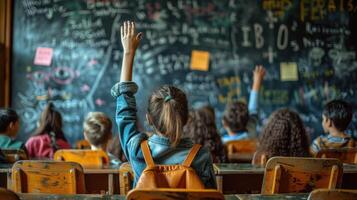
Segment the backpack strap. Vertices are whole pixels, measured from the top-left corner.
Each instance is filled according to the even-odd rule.
[[[200,149],[201,147],[201,145],[197,144],[195,144],[191,149],[187,156],[182,165],[186,167],[190,167],[191,164],[196,155]]]
[[[148,144],[148,140],[143,140],[141,143],[141,147],[142,151],[147,167],[154,167],[155,165],[155,164],[151,155],[149,146]]]

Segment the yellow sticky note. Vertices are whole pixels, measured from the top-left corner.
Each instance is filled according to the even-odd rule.
[[[201,51],[193,50],[191,56],[191,69],[193,70],[208,71],[209,65],[209,59],[210,55],[209,52],[205,51]]]
[[[297,63],[293,62],[283,62],[281,63],[280,64],[280,75],[281,81],[297,81],[298,79],[298,70]]]

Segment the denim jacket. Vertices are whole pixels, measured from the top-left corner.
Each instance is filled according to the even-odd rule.
[[[132,166],[134,174],[134,188],[142,172],[147,167],[141,150],[140,144],[142,140],[148,139],[148,142],[155,164],[181,164],[185,159],[193,144],[190,138],[182,138],[176,147],[172,147],[168,138],[154,134],[149,139],[146,134],[138,131],[136,125],[137,116],[136,115],[137,110],[136,107],[136,101],[134,95],[137,91],[138,87],[134,82],[122,82],[114,85],[111,91],[112,96],[116,98],[117,103],[116,112],[116,121],[118,128],[120,143],[126,157]],[[196,172],[199,177],[200,177],[206,188],[216,188],[216,183],[210,151],[207,148],[201,147],[191,166]]]

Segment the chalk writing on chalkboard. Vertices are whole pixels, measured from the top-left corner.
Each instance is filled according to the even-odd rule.
[[[340,98],[353,102],[357,94],[357,62],[356,55],[357,41],[352,36],[357,34],[356,25],[357,5],[356,1],[284,0],[209,0],[205,1],[193,0],[154,1],[144,0],[131,1],[115,0],[106,1],[102,0],[20,0],[14,2],[14,29],[12,73],[12,106],[19,111],[22,121],[20,139],[26,139],[33,133],[41,111],[49,100],[63,113],[66,136],[72,143],[83,137],[82,120],[89,111],[102,111],[113,117],[115,110],[115,102],[109,94],[110,88],[119,78],[122,55],[119,35],[119,27],[122,22],[129,19],[137,21],[137,29],[145,34],[134,62],[134,79],[138,84],[140,89],[136,96],[139,107],[138,116],[143,124],[147,99],[152,90],[163,84],[174,84],[186,91],[192,108],[208,103],[216,108],[218,127],[225,104],[239,99],[247,103],[252,81],[252,71],[257,63],[267,67],[267,74],[260,92],[259,103],[260,117],[265,120],[274,109],[281,107],[292,107],[299,112],[310,132],[312,138],[321,133],[321,113],[322,105],[331,99]],[[200,70],[191,70],[192,53],[195,49],[209,53],[209,60],[200,58]],[[357,134],[354,126],[348,130]],[[352,125],[357,122],[355,114]],[[296,63],[285,65],[280,63]]]

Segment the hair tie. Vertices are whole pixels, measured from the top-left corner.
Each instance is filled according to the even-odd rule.
[[[167,102],[171,100],[172,99],[174,98],[170,95],[169,95],[164,98],[164,102]]]

